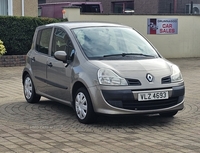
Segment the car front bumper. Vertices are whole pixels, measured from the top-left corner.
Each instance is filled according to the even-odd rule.
[[[169,92],[169,98],[167,99],[161,100],[139,101],[138,100],[138,93],[145,91],[147,92],[150,91],[155,91],[159,89],[152,90],[154,89],[148,90],[133,90],[129,89],[121,90],[112,90],[102,89],[95,87],[92,88],[94,89],[90,89],[91,97],[91,99],[93,103],[94,111],[98,113],[109,114],[145,114],[158,113],[165,112],[182,110],[184,107],[184,101],[185,87],[186,86],[182,85],[181,86],[177,86],[169,88],[163,89],[161,90],[165,90]]]

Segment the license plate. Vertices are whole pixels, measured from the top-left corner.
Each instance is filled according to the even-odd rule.
[[[151,92],[147,93],[149,92],[145,93],[138,93],[138,101],[144,101],[157,100],[168,99],[169,98],[168,91],[160,91],[156,92]]]

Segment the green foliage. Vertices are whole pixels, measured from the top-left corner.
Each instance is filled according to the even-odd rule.
[[[38,26],[47,24],[51,23],[67,21],[66,19],[61,19],[34,17],[25,17],[7,16],[0,16],[0,39],[4,42],[4,46],[5,46],[7,51],[6,54],[7,55],[23,55],[27,53],[31,47],[32,39],[33,36],[36,28]]]

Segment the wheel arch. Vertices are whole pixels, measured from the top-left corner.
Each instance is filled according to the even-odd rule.
[[[94,111],[93,105],[90,94],[87,87],[81,82],[76,82],[73,87],[72,91],[73,97],[72,107],[73,107],[76,113],[77,119],[78,117],[79,122],[86,124],[92,123],[94,120],[96,115]],[[84,96],[84,98],[86,98],[83,103],[82,102],[82,100],[78,100],[77,104],[76,102],[75,104],[75,99],[77,95],[78,94],[80,93],[78,92],[82,92]],[[86,109],[81,107],[83,106],[80,105],[83,105],[88,108]],[[81,112],[85,111],[84,112],[86,113],[79,113]],[[85,106],[85,102],[86,100],[86,104]],[[82,103],[82,104],[78,104],[81,103]]]
[[[22,75],[22,84],[24,84],[24,81],[25,77],[27,74],[30,75],[28,71],[24,71]]]
[[[82,82],[78,81],[73,85],[72,92],[72,105],[74,108],[74,104],[75,94],[78,89],[82,87],[86,89],[89,95],[90,95],[89,92],[86,87]]]

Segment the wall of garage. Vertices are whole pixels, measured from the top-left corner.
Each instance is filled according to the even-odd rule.
[[[79,8],[65,8],[65,13],[63,14],[63,18],[67,18],[70,21],[101,21],[112,22],[127,25],[132,27],[137,30],[144,36],[152,42],[152,43],[165,58],[177,58],[196,57],[200,57],[200,15],[136,15],[132,15],[118,14],[120,15],[112,14],[80,14],[80,12]],[[157,35],[147,34],[147,26],[148,28],[147,19],[151,18],[160,19],[158,18],[167,19],[178,19],[178,34]]]

